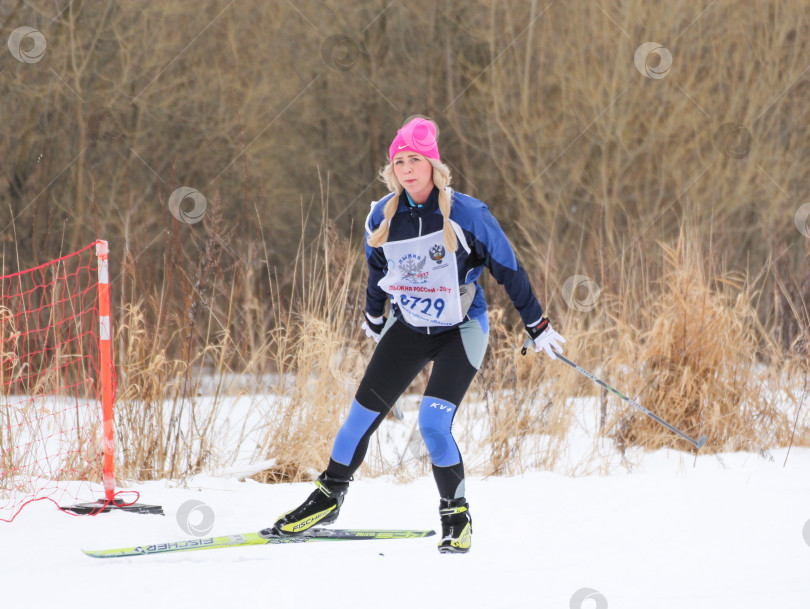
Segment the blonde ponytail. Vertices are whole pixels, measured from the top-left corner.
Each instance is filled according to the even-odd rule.
[[[450,214],[452,203],[450,195],[445,188],[450,184],[452,179],[450,171],[446,165],[435,159],[429,157],[425,157],[433,167],[432,175],[434,184],[439,190],[438,205],[444,220],[443,225],[443,240],[448,251],[455,252],[458,246],[458,239],[450,221]],[[368,244],[372,247],[379,247],[387,242],[391,220],[396,212],[403,189],[396,177],[393,168],[393,164],[389,162],[380,172],[380,180],[384,182],[394,194],[385,205],[384,212],[384,219],[378,228],[374,230],[368,238]]]
[[[368,244],[372,247],[379,247],[386,243],[388,239],[390,224],[391,220],[396,212],[399,202],[400,192],[395,192],[391,198],[387,201],[383,211],[385,217],[378,228],[373,231],[367,240]]]
[[[458,239],[450,221],[450,215],[452,204],[450,195],[446,187],[451,183],[451,176],[449,168],[444,164],[432,158],[427,158],[433,166],[433,178],[434,184],[439,188],[438,204],[444,220],[443,227],[443,238],[445,246],[449,252],[455,252],[458,247]]]

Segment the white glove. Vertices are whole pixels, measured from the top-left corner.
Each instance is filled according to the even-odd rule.
[[[532,339],[534,351],[538,353],[542,350],[552,359],[556,359],[555,352],[560,353],[564,353],[561,344],[566,342],[562,336],[552,328],[547,318],[542,318],[540,322],[533,326],[526,326],[527,331]]]
[[[361,327],[365,332],[367,337],[375,339],[374,340],[376,344],[380,341],[382,331],[385,325],[386,319],[384,316],[376,317],[372,317],[364,312],[364,317],[365,319]]]

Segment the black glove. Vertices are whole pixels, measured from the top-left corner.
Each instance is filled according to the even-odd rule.
[[[361,328],[364,329],[367,336],[374,339],[376,344],[381,339],[381,334],[386,322],[385,316],[376,317],[372,317],[366,312],[364,312],[364,321]]]

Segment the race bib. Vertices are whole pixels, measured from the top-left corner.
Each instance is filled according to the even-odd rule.
[[[392,296],[407,322],[416,327],[453,326],[463,321],[456,257],[454,252],[449,252],[445,249],[442,230],[434,233],[407,240],[387,243],[382,246],[387,259],[387,273],[378,283],[379,287]]]

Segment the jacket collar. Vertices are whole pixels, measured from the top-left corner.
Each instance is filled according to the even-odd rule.
[[[411,210],[418,210],[426,212],[434,211],[438,211],[438,201],[439,189],[434,185],[433,189],[424,204],[420,206],[411,206],[407,193],[403,190],[399,200],[397,213],[399,213]]]

